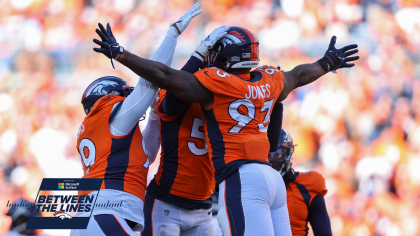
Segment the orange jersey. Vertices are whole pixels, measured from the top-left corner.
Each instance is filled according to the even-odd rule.
[[[154,179],[155,183],[151,183],[155,191],[160,191],[156,189],[156,185],[163,191],[173,196],[163,196],[167,194],[161,193],[162,197],[156,196],[160,200],[165,201],[182,208],[193,209],[203,205],[196,201],[205,201],[210,204],[202,208],[211,208],[211,202],[208,200],[211,196],[215,187],[214,172],[208,152],[204,130],[204,116],[199,103],[189,104],[187,108],[177,116],[170,116],[163,113],[162,104],[166,94],[166,90],[160,90],[160,103],[158,106],[158,111],[160,115],[160,124],[162,149],[159,169]]]
[[[144,200],[147,180],[148,162],[147,156],[143,150],[142,145],[142,136],[138,124],[127,134],[123,136],[116,136],[112,134],[109,129],[109,118],[114,105],[115,104],[124,100],[124,97],[113,95],[107,95],[97,101],[90,112],[85,118],[80,127],[77,139],[77,148],[80,154],[84,170],[84,174],[83,178],[99,178],[103,179],[101,189],[111,189],[123,191],[134,195]]]
[[[296,178],[294,182],[290,183],[289,187],[286,188],[287,192],[287,202],[289,213],[290,222],[293,235],[307,235],[308,229],[307,225],[308,223],[308,217],[309,211],[308,211],[314,197],[318,195],[326,196],[327,190],[325,184],[325,180],[321,174],[315,171],[308,172],[300,172],[295,174]]]
[[[205,128],[207,140],[209,144],[209,152],[211,156],[216,173],[216,180],[219,183],[236,170],[240,165],[251,162],[268,163],[267,158],[270,146],[267,136],[267,129],[270,119],[271,111],[284,86],[283,81],[284,75],[281,71],[274,67],[268,66],[261,66],[249,74],[237,76],[226,72],[217,68],[207,68],[199,71],[194,74],[201,83],[214,94],[214,104],[210,107],[205,107],[203,111],[206,118],[206,124]]]

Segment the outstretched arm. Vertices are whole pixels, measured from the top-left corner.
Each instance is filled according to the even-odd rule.
[[[193,103],[200,103],[206,106],[206,104],[212,104],[214,99],[212,93],[202,85],[194,75],[188,72],[173,69],[161,63],[145,59],[135,55],[125,50],[125,55],[120,62],[138,75],[159,87],[165,89],[177,97],[185,101]]]
[[[121,106],[116,113],[111,123],[110,121],[109,127],[112,134],[117,136],[121,136],[129,133],[142,116],[144,115],[157,91],[158,88],[154,85],[140,77],[136,86],[130,95],[123,101]],[[151,60],[155,60],[163,63],[169,66],[171,65],[173,57],[173,53],[175,49],[178,35],[176,35],[170,28],[167,34],[159,48],[151,58]]]
[[[138,82],[132,93],[123,101],[121,106],[119,106],[114,117],[110,123],[109,126],[111,133],[117,136],[121,136],[130,132],[147,110],[158,88],[153,84],[140,77]],[[201,11],[197,11],[201,5],[197,3],[192,7],[175,23],[171,24],[161,45],[151,58],[151,60],[158,61],[168,66],[171,65],[178,36],[185,30],[192,18],[193,18],[202,12]],[[97,24],[101,30],[97,29],[96,31],[103,41],[108,43],[108,52],[111,57],[114,56],[119,58],[124,56],[124,49],[118,45],[109,24],[107,26],[107,31],[101,24]],[[111,50],[112,47],[114,51]]]
[[[195,76],[190,73],[177,70],[175,70],[161,63],[145,59],[129,52],[119,45],[113,35],[109,23],[107,26],[107,30],[99,23],[100,30],[96,30],[102,41],[95,39],[93,41],[102,47],[93,49],[95,52],[102,53],[112,60],[112,59],[116,59],[135,73],[148,81],[161,88],[165,89],[177,97],[187,102],[200,103],[205,106],[212,106],[214,99],[213,94],[202,85]],[[211,45],[213,45],[212,40],[217,40],[217,37],[209,37],[201,43],[196,52],[198,52],[202,46],[207,48]],[[223,26],[218,28],[219,31],[214,30],[212,34],[216,32],[215,36],[223,36],[230,27]],[[194,16],[198,14],[196,11]]]
[[[228,26],[221,26],[213,30],[210,34],[206,39],[202,41],[200,45],[188,61],[181,70],[194,74],[196,72],[197,72],[202,65],[204,58],[209,54],[208,50],[212,48],[215,43],[221,38],[226,35],[230,27]],[[165,96],[162,102],[162,112],[167,115],[176,116],[180,114],[190,103],[180,99],[172,94],[168,91],[167,91]]]
[[[335,49],[336,36],[332,36],[329,46],[323,58],[314,63],[310,64],[306,64],[300,65],[296,67],[292,70],[288,72],[284,72],[285,76],[283,80],[284,84],[284,88],[277,101],[280,102],[284,100],[288,95],[292,91],[297,88],[308,84],[313,82],[325,74],[331,71],[335,73],[337,69],[344,68],[349,68],[354,66],[354,63],[347,63],[359,59],[359,56],[351,57],[350,56],[358,52],[356,44],[349,45],[344,47],[340,49]]]
[[[167,91],[165,96],[162,101],[161,106],[162,110],[161,111],[165,114],[171,116],[177,116],[183,112],[188,106],[190,103],[180,99],[176,97],[169,92]],[[194,73],[199,70],[202,64],[202,61],[196,57],[195,56],[191,56],[191,57],[181,70],[187,72]]]
[[[284,84],[284,88],[279,97],[277,103],[283,101],[288,95],[292,91],[297,88],[308,84],[313,82],[322,76],[327,73],[321,66],[318,62],[310,64],[303,64],[296,67],[290,71],[284,73],[285,76],[283,80]]]

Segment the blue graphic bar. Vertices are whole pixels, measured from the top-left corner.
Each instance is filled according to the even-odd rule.
[[[26,229],[86,229],[89,221],[90,217],[74,217],[71,219],[62,219],[55,217],[31,217],[28,222]]]
[[[72,179],[44,178],[42,182],[39,190],[41,191],[48,190],[70,190],[74,191],[83,190],[99,190],[101,186],[103,179],[84,179],[80,178]],[[60,186],[61,188],[58,187]]]

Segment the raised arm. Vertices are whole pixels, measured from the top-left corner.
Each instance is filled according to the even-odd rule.
[[[349,68],[354,66],[354,63],[349,63],[347,62],[358,60],[360,56],[350,57],[350,56],[358,52],[356,44],[349,45],[344,47],[340,49],[335,49],[336,36],[332,36],[328,49],[323,58],[314,63],[310,64],[306,64],[300,65],[296,67],[290,71],[284,73],[285,76],[283,80],[284,84],[284,88],[277,101],[280,102],[284,100],[288,95],[292,91],[297,88],[308,84],[313,82],[325,74],[331,71],[336,72],[335,70],[342,68]]]
[[[118,108],[114,117],[109,125],[110,130],[113,135],[120,136],[124,135],[131,131],[131,130],[143,115],[144,115],[157,91],[158,88],[154,85],[140,77],[138,82],[131,94],[123,101],[120,107],[116,104]],[[155,60],[163,63],[169,66],[171,65],[173,57],[173,53],[175,49],[178,35],[173,30],[169,29],[165,38],[159,48],[152,57],[151,60]]]
[[[145,59],[137,56],[125,50],[125,56],[120,62],[133,71],[133,72],[159,87],[165,89],[177,97],[185,101],[193,103],[212,104],[214,99],[212,93],[203,86],[193,74],[179,70],[173,69],[161,63]]]
[[[212,48],[215,42],[225,35],[226,35],[230,27],[226,26],[222,26],[215,29],[206,39],[202,41],[200,45],[190,58],[187,63],[183,66],[182,70],[193,74],[199,70],[203,63],[204,58],[209,54],[208,50]],[[166,95],[163,99],[161,104],[162,112],[167,115],[173,116],[177,116],[183,112],[185,108],[187,108],[190,103],[180,99],[167,91]]]
[[[115,106],[115,114],[109,126],[111,133],[117,136],[121,136],[126,134],[131,131],[138,122],[140,118],[144,115],[157,91],[158,87],[140,77],[139,80],[133,91],[122,103]],[[202,12],[201,11],[197,11],[201,6],[198,2],[192,7],[175,23],[171,24],[163,41],[157,51],[153,55],[150,59],[163,63],[168,66],[171,65],[178,36],[185,30],[192,18],[193,18]],[[100,23],[97,32],[101,39],[110,43],[109,48],[113,47],[115,50],[115,57],[124,57],[124,50],[116,42],[109,24],[107,26],[107,31]],[[111,55],[113,52],[111,49],[110,51]]]
[[[95,39],[93,41],[102,47],[100,48],[94,48],[94,51],[102,53],[112,60],[115,59],[146,80],[161,88],[165,89],[177,97],[185,101],[195,103],[200,103],[206,106],[212,106],[214,99],[213,94],[201,84],[194,75],[188,72],[173,69],[168,66],[161,63],[141,58],[119,46],[115,38],[108,23],[106,30],[99,24],[101,30],[96,30],[102,41]],[[208,55],[208,50],[209,44],[213,45],[217,41],[218,37],[209,37],[201,43],[194,55],[198,52],[200,48],[205,47]],[[225,34],[229,27],[220,27],[223,32],[219,32],[220,38]],[[198,53],[204,59],[205,55],[206,54]],[[216,41],[208,43],[212,40],[216,40]]]

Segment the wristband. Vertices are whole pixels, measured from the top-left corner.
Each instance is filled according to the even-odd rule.
[[[122,53],[120,55],[120,53],[116,56],[115,60],[116,60],[120,62],[124,56],[124,52]]]
[[[120,45],[119,52],[114,59],[118,61],[121,61],[122,57],[123,58],[125,50],[123,50],[125,49],[121,46]]]
[[[324,57],[319,60],[318,61],[321,66],[326,72],[331,72],[329,71],[334,70],[339,67],[340,63],[341,63],[340,60],[336,54],[329,52],[330,53],[326,53]]]

